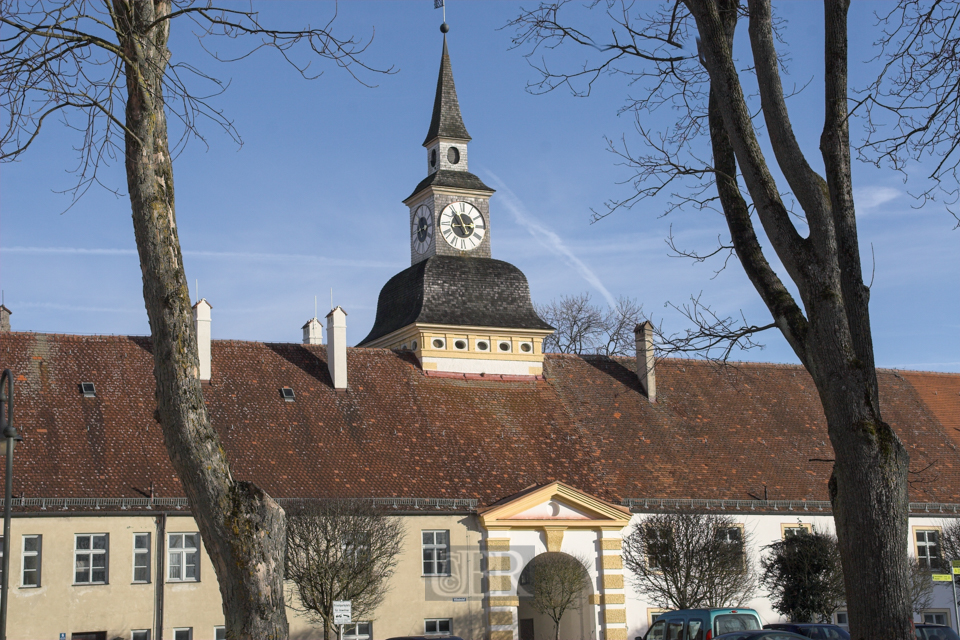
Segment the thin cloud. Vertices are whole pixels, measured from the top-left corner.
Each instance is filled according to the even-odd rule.
[[[854,199],[856,210],[860,213],[865,213],[878,208],[887,203],[897,198],[901,195],[901,191],[890,187],[876,186],[854,188]]]
[[[484,171],[496,185],[499,192],[500,201],[513,215],[518,223],[525,227],[530,234],[543,246],[562,259],[575,270],[604,297],[610,307],[616,307],[616,301],[614,297],[602,283],[596,274],[581,260],[572,251],[556,233],[543,225],[528,211],[520,199],[493,173],[489,171]]]
[[[353,260],[296,254],[202,251],[184,250],[183,255],[189,257],[220,259],[256,261],[290,261],[305,262],[333,266],[365,268],[398,268],[397,263],[362,260]],[[15,254],[48,254],[90,256],[117,256],[138,255],[135,249],[120,249],[61,247],[33,247],[15,246],[1,248],[0,252]]]

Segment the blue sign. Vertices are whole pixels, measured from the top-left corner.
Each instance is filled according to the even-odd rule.
[[[66,640],[66,633],[60,633],[59,636],[59,640]]]
[[[454,597],[452,598],[453,602],[466,602],[468,598],[464,597]]]

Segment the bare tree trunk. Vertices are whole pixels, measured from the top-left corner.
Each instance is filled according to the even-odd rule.
[[[144,296],[152,333],[158,416],[170,458],[188,497],[206,549],[213,562],[219,580],[228,638],[283,639],[288,635],[283,586],[284,512],[275,501],[251,483],[233,481],[219,438],[209,422],[198,375],[199,367],[191,307],[176,227],[172,162],[169,152],[162,83],[169,56],[167,45],[170,21],[157,19],[170,14],[171,0],[133,0],[109,4],[124,56],[127,87],[126,122],[126,167],[136,241],[142,269]]]
[[[828,177],[823,181],[807,164],[791,131],[777,71],[768,0],[750,0],[750,34],[765,119],[777,159],[810,224],[809,238],[801,238],[790,223],[761,153],[731,55],[738,3],[728,0],[718,2],[687,0],[702,37],[702,55],[711,78],[710,122],[718,189],[738,257],[781,330],[813,378],[820,396],[836,458],[829,486],[845,578],[847,605],[854,638],[912,638],[907,583],[908,498],[907,491],[908,454],[893,429],[881,418],[868,309],[869,289],[863,284],[852,194],[847,115],[847,1],[825,0],[825,121],[820,145]],[[800,292],[807,318],[767,262],[754,233],[748,209],[736,183],[738,165],[768,237]]]

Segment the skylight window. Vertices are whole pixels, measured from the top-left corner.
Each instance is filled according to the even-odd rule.
[[[96,397],[96,391],[94,383],[90,382],[81,382],[80,386],[83,397],[89,398]]]
[[[280,391],[282,398],[287,402],[295,402],[295,394],[293,389],[289,387],[281,387]]]

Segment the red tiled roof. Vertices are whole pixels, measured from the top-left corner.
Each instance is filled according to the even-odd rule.
[[[203,385],[211,420],[223,439],[235,477],[253,480],[275,497],[385,497],[474,498],[487,506],[528,486],[560,481],[614,503],[624,498],[692,498],[747,499],[767,489],[770,500],[827,500],[826,486],[832,455],[816,390],[804,369],[795,366],[746,364],[721,370],[706,362],[670,360],[657,364],[658,402],[652,405],[641,395],[632,359],[548,355],[542,379],[521,381],[463,380],[423,375],[412,355],[381,349],[348,349],[349,391],[339,394],[332,389],[322,346],[214,340],[211,385]],[[142,497],[153,486],[157,496],[184,496],[167,457],[156,421],[150,339],[5,333],[0,334],[0,366],[12,369],[16,380],[16,424],[25,438],[17,450],[14,491],[30,497]],[[879,372],[884,418],[896,428],[911,452],[911,469],[926,469],[911,485],[912,501],[960,503],[960,456],[937,409],[925,401],[924,386],[891,371]],[[83,398],[79,383],[95,382],[97,398]],[[285,385],[295,389],[296,402],[285,402],[278,391]]]
[[[960,375],[943,373],[908,371],[900,371],[900,375],[911,383],[924,403],[929,407],[941,424],[944,432],[958,445],[960,445]]]

